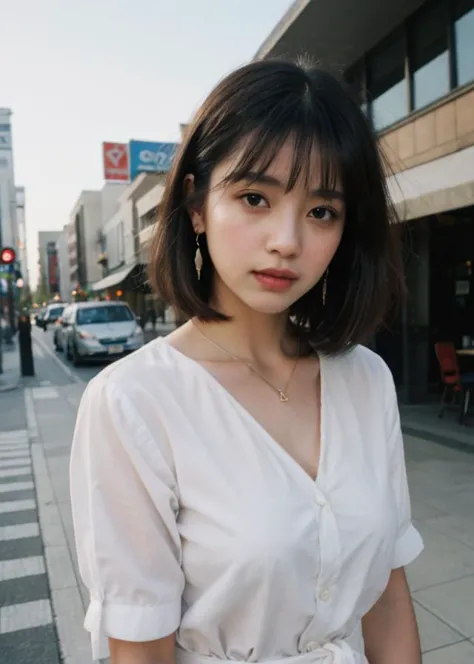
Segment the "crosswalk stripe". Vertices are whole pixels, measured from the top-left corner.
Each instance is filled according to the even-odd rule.
[[[50,601],[44,599],[35,601],[12,605],[0,608],[0,634],[38,627],[52,623],[52,614]]]
[[[29,448],[28,439],[22,439],[18,441],[6,441],[0,442],[0,450],[6,450],[4,451],[13,450],[17,450],[26,448],[27,449]]]
[[[0,502],[0,514],[16,512],[30,510],[36,508],[36,504],[35,500],[31,499],[21,500],[12,501]]]
[[[17,450],[9,450],[3,451],[5,450],[0,449],[0,460],[4,460],[12,458],[29,457],[30,453],[28,448],[22,448]]]
[[[5,493],[13,491],[20,491],[34,489],[34,483],[31,481],[25,481],[21,482],[0,483],[0,493]]]
[[[0,469],[0,478],[10,477],[23,476],[30,475],[31,473],[31,467],[26,467],[24,468],[15,468],[11,469],[3,470]]]
[[[7,459],[5,460],[0,460],[0,468],[7,468],[22,467],[31,466],[31,460],[28,454],[28,456]]]
[[[11,440],[15,441],[27,437],[27,430],[23,429],[16,430],[6,431],[0,432],[0,441]]]
[[[38,523],[29,523],[27,524],[16,525],[10,526],[0,526],[0,541],[9,541],[17,539],[30,538],[39,536],[39,527]]]
[[[31,556],[31,557],[9,560],[0,561],[0,581],[2,581],[14,579],[43,574],[45,573],[45,564],[42,556]]]

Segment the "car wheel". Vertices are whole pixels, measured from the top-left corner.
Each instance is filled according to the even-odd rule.
[[[76,347],[74,343],[72,346],[72,360],[73,366],[77,367],[81,365],[81,360]]]

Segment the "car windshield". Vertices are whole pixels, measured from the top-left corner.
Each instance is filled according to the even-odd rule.
[[[64,309],[64,307],[56,307],[49,310],[48,316],[53,318],[55,317],[59,317],[62,313]]]
[[[133,316],[129,308],[123,305],[110,306],[90,307],[78,309],[77,316],[77,325],[83,325],[120,322],[124,322],[133,320]]]

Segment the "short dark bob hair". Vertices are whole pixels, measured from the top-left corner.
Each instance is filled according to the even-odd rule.
[[[240,181],[250,172],[264,173],[287,140],[291,137],[295,146],[292,166],[288,178],[288,190],[302,177],[309,179],[316,149],[319,155],[321,188],[334,189],[337,178],[345,197],[346,221],[341,242],[328,270],[326,305],[322,305],[322,280],[290,307],[287,322],[292,333],[318,351],[334,355],[369,340],[403,292],[403,269],[394,221],[395,214],[386,189],[384,161],[378,149],[376,139],[366,118],[340,78],[314,64],[279,60],[256,61],[235,71],[220,82],[205,101],[188,127],[168,176],[151,245],[149,280],[157,294],[177,310],[205,321],[228,320],[227,316],[210,307],[213,270],[204,235],[199,239],[204,262],[200,282],[195,269],[196,238],[188,211],[189,207],[204,202],[214,167],[243,146],[241,159],[227,180]],[[191,200],[183,191],[186,174],[194,174],[196,190]]]

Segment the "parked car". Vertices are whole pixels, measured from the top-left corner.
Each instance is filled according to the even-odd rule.
[[[66,339],[68,327],[67,322],[65,326],[62,321],[68,321],[69,317],[73,310],[73,306],[68,304],[64,309],[61,315],[56,322],[53,329],[53,343],[56,351],[63,351],[66,347]]]
[[[72,304],[62,318],[63,336],[57,335],[58,341],[62,346],[66,353],[67,358],[72,361],[75,366],[86,360],[95,359],[115,359],[132,352],[143,346],[144,342],[143,332],[129,306],[122,302],[111,301],[107,302],[85,302]]]
[[[35,322],[38,327],[42,328],[43,326],[43,319],[46,313],[46,307],[44,307],[39,310],[35,318]]]
[[[47,306],[43,314],[38,317],[36,322],[39,327],[46,331],[49,325],[54,324],[62,314],[65,308],[65,304],[56,303],[58,304],[52,304]]]

